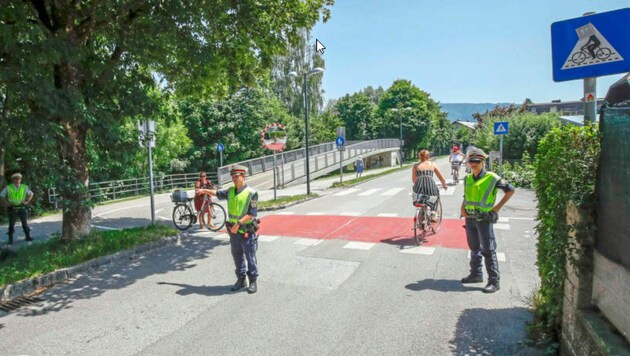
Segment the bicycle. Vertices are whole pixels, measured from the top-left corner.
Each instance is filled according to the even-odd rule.
[[[430,230],[433,234],[437,234],[441,227],[442,217],[442,205],[439,196],[430,196],[422,194],[415,194],[414,205],[417,208],[414,216],[414,239],[418,245],[422,245],[422,243],[427,241],[425,237]]]
[[[610,49],[606,47],[598,47],[595,51],[595,57],[591,56],[591,55],[587,48],[582,47],[579,52],[577,52],[572,55],[571,60],[573,62],[576,64],[580,64],[590,57],[594,59],[598,59],[603,60],[608,58],[612,53]]]
[[[185,191],[176,191],[171,195],[171,199],[175,204],[172,215],[172,219],[175,226],[179,230],[184,231],[188,229],[197,222],[197,214],[193,208],[192,203],[195,197],[188,197]],[[218,231],[224,227],[226,219],[226,213],[224,208],[220,205],[211,201],[209,194],[203,194],[203,200],[200,211],[201,212],[201,224],[205,226],[210,230],[215,232]],[[205,215],[209,209],[211,216],[211,224],[207,224]]]
[[[451,173],[453,178],[453,182],[454,184],[458,184],[459,180],[459,172],[461,164],[461,162],[451,162]]]

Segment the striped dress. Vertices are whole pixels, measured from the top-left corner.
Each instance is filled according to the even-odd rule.
[[[415,171],[417,179],[413,187],[413,192],[417,194],[423,194],[431,196],[439,196],[439,190],[433,178],[434,173],[433,170],[417,170]]]

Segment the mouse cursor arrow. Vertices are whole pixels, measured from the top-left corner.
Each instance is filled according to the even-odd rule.
[[[323,54],[326,48],[317,38],[316,41],[316,51],[320,53],[321,54]]]

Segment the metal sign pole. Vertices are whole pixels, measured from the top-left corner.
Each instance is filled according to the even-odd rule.
[[[277,198],[277,194],[276,189],[277,191],[276,174],[276,152],[274,149],[273,154],[273,176],[274,194],[274,200],[278,199]]]
[[[285,180],[284,163],[284,152],[281,152],[281,164],[282,184],[281,182],[283,189],[285,186]]]
[[[153,225],[156,223],[155,212],[154,191],[153,176],[152,148],[151,145],[152,137],[155,133],[150,132],[149,125],[149,120],[145,120],[145,130],[146,134],[145,139],[148,149],[149,170],[150,190],[151,219]]]
[[[340,155],[340,183],[344,182],[343,181],[343,150],[340,149],[339,151]]]
[[[596,77],[590,77],[588,78],[584,78],[583,83],[584,81],[584,94],[583,98],[584,114],[584,125],[587,125],[596,121],[597,102],[596,95]],[[593,99],[588,97],[593,96]]]
[[[500,149],[499,166],[499,175],[502,176],[502,169],[503,145],[503,135],[500,135]]]
[[[220,167],[224,166],[223,165],[223,155],[221,150],[220,152]]]

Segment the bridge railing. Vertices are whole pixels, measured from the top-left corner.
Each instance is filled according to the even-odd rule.
[[[90,195],[95,202],[100,202],[147,194],[150,192],[149,181],[149,177],[134,178],[90,183],[89,186]],[[154,188],[156,192],[172,190],[176,188],[188,188],[193,187],[199,176],[199,172],[189,173],[154,176]],[[61,201],[61,196],[56,188],[48,188],[48,201],[58,209]],[[208,171],[207,176],[210,181],[217,182],[216,173]]]

